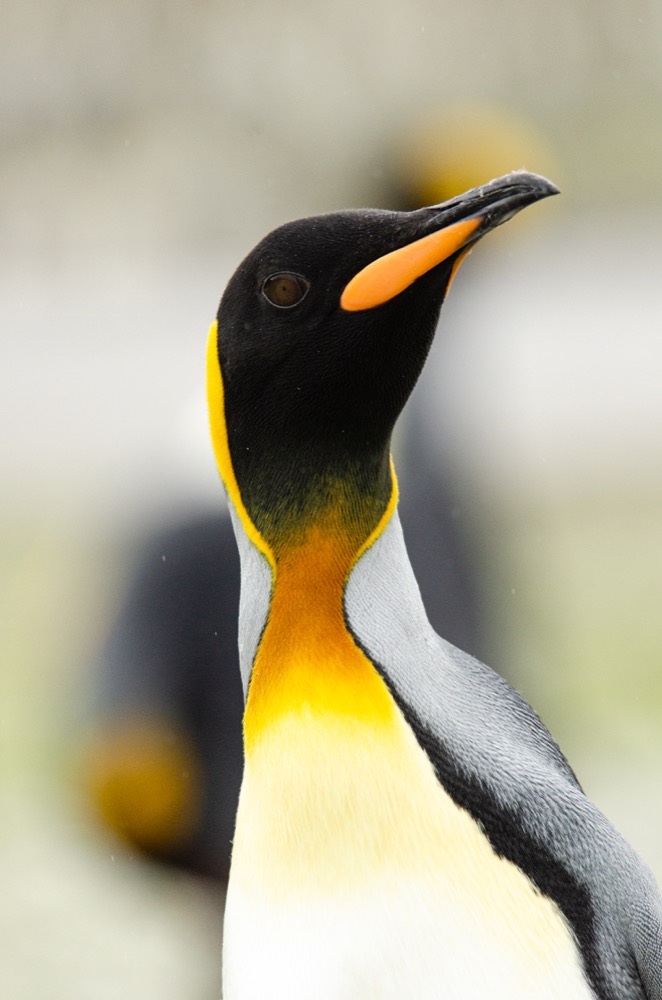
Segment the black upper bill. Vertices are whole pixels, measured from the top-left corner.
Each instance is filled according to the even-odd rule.
[[[425,210],[442,213],[444,227],[460,220],[479,216],[481,221],[473,238],[476,239],[497,226],[507,221],[522,209],[542,199],[559,193],[559,189],[551,182],[542,176],[524,171],[517,171],[490,181],[457,197],[432,206]]]

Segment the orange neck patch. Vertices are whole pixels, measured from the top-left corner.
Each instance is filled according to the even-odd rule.
[[[247,754],[270,725],[285,714],[302,713],[321,717],[329,714],[376,725],[392,721],[396,710],[392,699],[375,668],[355,643],[346,626],[343,611],[343,594],[349,572],[358,555],[348,553],[341,538],[322,527],[310,530],[302,544],[284,552],[278,559],[271,605],[266,627],[254,663],[244,722]]]

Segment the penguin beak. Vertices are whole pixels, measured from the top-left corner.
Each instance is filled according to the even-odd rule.
[[[476,242],[484,235],[511,218],[523,208],[543,198],[559,193],[558,188],[542,176],[521,171],[509,174],[451,200],[410,213],[416,232],[425,234],[371,262],[354,276],[345,287],[340,298],[341,309],[352,312],[370,309],[388,302],[433,268],[456,255],[447,284],[447,290],[461,262]]]

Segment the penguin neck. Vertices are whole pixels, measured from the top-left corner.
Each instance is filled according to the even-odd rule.
[[[247,524],[247,510],[234,519],[242,555],[242,613],[240,617],[240,648],[251,663],[244,727],[247,756],[273,726],[291,714],[324,716],[375,724],[392,714],[393,706],[372,664],[360,650],[347,626],[344,613],[344,593],[353,567],[389,522],[397,504],[397,489],[394,472],[387,466],[390,495],[384,503],[384,483],[377,481],[371,491],[364,480],[359,490],[354,476],[327,483],[317,491],[318,501],[285,513],[281,522],[267,520],[268,534],[259,531],[252,520]],[[262,630],[255,643],[255,610],[247,614],[247,604],[256,600],[255,588],[264,590],[266,579],[258,583],[254,549],[258,547],[269,564],[269,598],[262,601]]]
[[[325,453],[323,444],[319,443],[316,449],[300,449],[293,455],[275,448],[265,450],[254,446],[249,462],[237,446],[231,448],[243,505],[256,531],[261,537],[273,563],[291,566],[294,557],[319,546],[319,561],[305,556],[309,574],[326,571],[324,539],[335,539],[334,560],[350,565],[365,542],[379,523],[388,507],[395,488],[395,481],[390,461],[389,444],[388,440],[379,448],[360,455]],[[241,456],[241,464],[234,456]]]
[[[346,624],[344,613],[344,592],[352,567],[370,541],[368,537],[358,550],[346,532],[333,530],[327,522],[311,526],[297,543],[281,547],[276,560],[266,623],[254,658],[244,721],[247,757],[272,729],[292,716],[345,721],[349,724],[379,725],[392,716],[393,706],[374,667],[357,645]]]
[[[280,719],[302,713],[375,721],[392,715],[395,706],[376,670],[355,641],[345,622],[344,592],[353,567],[391,520],[397,503],[397,486],[388,450],[389,435],[349,447],[336,438],[335,449],[329,441],[319,440],[314,454],[311,448],[284,450],[278,442],[266,452],[260,434],[248,450],[226,420],[225,395],[212,326],[208,346],[208,390],[212,437],[217,463],[227,490],[242,562],[242,588],[240,606],[240,655],[247,698],[244,726],[247,761],[253,748]]]

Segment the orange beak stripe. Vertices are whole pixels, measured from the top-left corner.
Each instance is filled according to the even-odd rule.
[[[445,260],[462,247],[476,230],[482,221],[479,216],[461,220],[374,260],[354,276],[344,288],[340,301],[341,308],[347,311],[361,311],[383,304],[402,292],[420,277]]]

